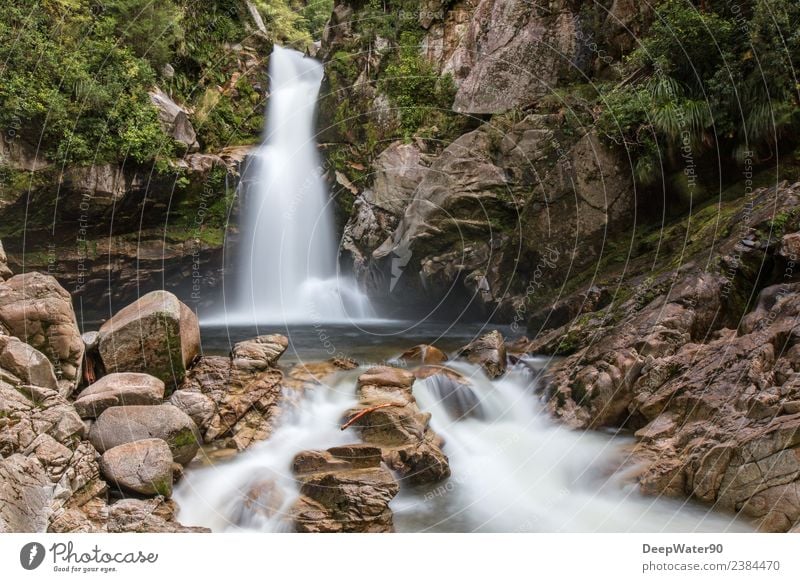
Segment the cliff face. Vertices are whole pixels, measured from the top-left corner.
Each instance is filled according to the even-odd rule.
[[[444,302],[454,311],[467,309],[510,322],[532,280],[552,288],[563,281],[563,273],[584,269],[597,260],[607,233],[629,234],[634,224],[636,193],[630,159],[600,140],[586,104],[560,92],[561,86],[608,73],[608,64],[632,46],[623,24],[646,19],[633,4],[616,2],[606,10],[576,2],[532,3],[487,1],[389,3],[337,2],[325,33],[321,52],[328,64],[328,94],[322,99],[323,133],[335,172],[337,195],[345,208],[343,256],[372,296],[386,299],[397,308]]]

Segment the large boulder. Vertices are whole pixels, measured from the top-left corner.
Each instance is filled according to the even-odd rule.
[[[169,445],[161,439],[143,439],[114,447],[105,451],[101,457],[100,468],[105,478],[110,482],[125,490],[144,495],[161,495],[169,498],[172,492],[173,476],[173,458]]]
[[[84,349],[69,293],[53,277],[34,272],[15,276],[4,282],[0,282],[0,323],[13,335],[35,348],[47,357],[53,365],[63,395],[67,395],[73,390],[81,374],[81,365]]]
[[[295,457],[292,467],[300,486],[300,496],[289,511],[297,532],[347,532],[372,533],[393,531],[393,516],[389,504],[399,491],[399,486],[388,470],[381,466],[381,450],[377,447],[357,444],[332,448],[325,451],[303,451]]]
[[[7,336],[0,336],[0,367],[17,377],[22,383],[57,390],[59,386],[51,363],[44,354],[15,337]]]
[[[171,293],[163,291],[154,291],[142,297],[137,301],[121,310],[103,324],[99,331],[99,352],[106,372],[139,372],[149,374],[165,382],[168,388],[175,387],[182,381],[190,364],[200,352],[200,332],[197,317],[189,307],[181,302]]]
[[[134,373],[112,373],[102,378],[82,391],[74,403],[75,409],[82,418],[96,418],[106,409],[114,406],[137,405],[151,405],[160,404],[164,398],[165,388],[164,382],[148,374]]]
[[[195,424],[190,417],[176,407],[168,404],[153,406],[119,406],[106,409],[91,426],[89,437],[91,442],[98,451],[104,452],[120,445],[140,440],[156,438],[166,441],[176,462],[184,465],[193,459],[199,448],[201,437]]]

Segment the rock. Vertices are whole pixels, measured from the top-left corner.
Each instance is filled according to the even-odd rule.
[[[149,92],[150,99],[153,105],[157,108],[159,117],[163,130],[175,140],[185,145],[189,151],[196,151],[200,148],[196,138],[196,133],[189,119],[187,110],[181,107],[176,103],[165,93],[157,87]]]
[[[118,406],[109,408],[103,411],[92,426],[89,435],[89,439],[96,449],[102,453],[117,446],[145,439],[161,439],[167,442],[174,458],[175,462],[185,465],[193,459],[199,448],[201,437],[192,419],[179,409],[169,404],[153,406]]]
[[[58,390],[59,386],[51,362],[39,351],[15,337],[0,336],[0,367],[11,373],[24,383],[51,389]]]
[[[161,495],[165,497],[170,497],[172,493],[173,477],[172,471],[173,459],[169,445],[161,439],[145,439],[123,444],[109,449],[104,452],[101,459],[100,468],[105,478],[110,482],[125,490],[144,495]]]
[[[281,491],[273,480],[261,480],[250,486],[245,496],[242,506],[242,513],[247,515],[248,520],[252,514],[260,515],[268,519],[273,518],[278,515],[283,505],[285,500]],[[245,520],[233,518],[235,523],[241,523]]]
[[[280,349],[282,336],[263,336],[274,339],[268,341],[237,344],[239,351],[234,350],[234,358],[214,356],[202,357],[189,372],[180,388],[172,397],[172,403],[184,410],[197,421],[206,443],[225,437],[231,437],[233,445],[242,450],[258,440],[262,440],[269,436],[280,409],[278,405],[282,398],[282,373],[267,364],[278,360]]]
[[[358,367],[358,363],[351,359],[333,358],[328,360],[316,362],[300,362],[291,368],[289,375],[289,381],[299,388],[306,384],[316,384],[320,383],[329,376],[338,372],[350,370],[354,369]]]
[[[491,379],[497,378],[505,374],[507,365],[507,356],[504,338],[501,333],[495,330],[484,335],[474,340],[459,351],[459,356],[464,357],[473,364],[480,365]]]
[[[102,378],[82,391],[74,403],[75,409],[82,418],[97,418],[105,409],[115,406],[138,405],[153,405],[162,403],[165,390],[164,382],[148,374],[134,373],[112,373]]]
[[[75,439],[81,439],[85,431],[85,426],[73,407],[55,390],[33,386],[13,386],[0,379],[0,454],[7,455],[27,450],[39,435],[48,434],[59,443],[66,444],[70,443]]]
[[[200,332],[197,318],[190,308],[178,300],[173,294],[162,291],[154,291],[142,297],[134,303],[124,308],[103,324],[99,331],[99,352],[106,370],[110,372],[139,372],[149,374],[165,382],[168,389],[181,383],[190,364],[200,352]]]
[[[359,377],[357,388],[360,406],[348,412],[347,416],[351,418],[365,410],[371,410],[352,423],[365,443],[380,447],[383,461],[410,484],[432,483],[447,478],[450,474],[448,459],[441,449],[443,443],[438,435],[429,428],[430,414],[421,412],[417,406],[412,393],[412,386],[415,379],[412,373],[396,368],[377,366],[368,370]],[[386,404],[390,406],[372,409],[373,407]]]
[[[54,488],[38,459],[16,454],[0,459],[0,500],[0,533],[26,532],[33,533],[44,533],[47,527]]]
[[[440,364],[448,360],[447,355],[437,348],[426,344],[422,344],[413,347],[401,354],[398,359],[403,362],[411,364],[433,365]]]
[[[34,272],[15,276],[4,282],[0,282],[0,323],[13,335],[36,349],[47,357],[53,365],[63,395],[67,395],[73,390],[80,376],[80,368],[84,351],[84,347],[78,328],[69,293],[61,287],[53,277]]]
[[[321,451],[305,451],[298,454],[293,463],[293,469],[300,484],[300,496],[290,510],[290,516],[298,532],[393,532],[393,518],[389,503],[398,493],[399,488],[391,473],[380,465],[380,449],[372,446],[349,445]]]
[[[153,499],[142,500],[138,499],[121,499],[108,507],[108,533],[211,533],[209,529],[201,527],[190,527],[184,526],[174,520],[176,508],[174,503],[160,497]]]
[[[288,340],[285,336],[274,334],[276,335],[263,335],[251,340],[247,340],[236,344],[232,352],[233,365],[238,368],[245,369],[263,370],[267,368],[275,367],[280,356],[284,353],[288,346]]]
[[[0,281],[11,278],[13,276],[13,272],[11,270],[8,266],[8,260],[4,249],[2,245],[2,241],[0,241]]]

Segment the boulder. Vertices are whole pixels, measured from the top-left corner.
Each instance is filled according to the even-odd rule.
[[[8,262],[6,254],[1,241],[0,242],[0,281],[10,278],[14,275],[11,270],[8,266]]]
[[[172,492],[173,478],[172,472],[173,458],[169,445],[161,439],[144,439],[123,444],[109,449],[104,452],[101,459],[100,466],[103,475],[110,483],[115,484],[122,489],[144,495],[161,495],[165,497],[170,497]]]
[[[288,339],[284,336],[276,334],[272,335],[264,335],[256,337],[255,339],[243,341],[236,344],[232,352],[233,366],[242,369],[262,370],[268,368],[276,366],[278,360],[288,347]]]
[[[15,454],[5,458],[0,458],[0,529],[0,533],[44,533],[47,528],[54,488],[39,460],[35,458]]]
[[[0,336],[0,367],[17,377],[22,383],[57,390],[59,386],[51,362],[39,351],[15,337],[5,336]]]
[[[393,531],[393,516],[389,504],[399,491],[399,486],[389,471],[381,465],[381,450],[376,447],[356,444],[331,448],[326,451],[303,451],[295,457],[292,467],[300,486],[300,496],[290,510],[290,516],[297,532],[347,532],[372,533]]]
[[[429,427],[430,414],[422,412],[417,406],[412,393],[412,386],[415,379],[414,374],[405,370],[384,366],[377,366],[368,370],[359,377],[357,387],[359,406],[349,411],[347,415],[365,443],[379,447],[384,462],[410,484],[433,483],[449,477],[450,471],[448,459],[442,451],[443,440]]]
[[[162,497],[151,499],[121,499],[108,507],[108,517],[107,532],[112,533],[210,533],[209,528],[197,527],[187,527],[175,521],[175,516],[177,509],[175,503]]]
[[[103,452],[123,444],[134,442],[139,440],[156,438],[166,441],[176,462],[185,465],[193,459],[202,441],[198,429],[190,417],[176,407],[169,404],[150,406],[116,406],[104,410],[90,428],[89,439],[98,451]]]
[[[182,143],[186,146],[188,151],[196,151],[200,148],[196,137],[196,133],[189,119],[188,111],[180,106],[171,99],[168,95],[158,88],[155,88],[149,92],[151,103],[156,107],[163,130],[175,140]]]
[[[4,282],[0,282],[0,322],[10,333],[44,354],[52,363],[62,394],[67,395],[74,389],[79,378],[84,349],[71,301],[70,295],[53,277],[34,272],[15,276]]]
[[[165,386],[164,382],[148,374],[130,373],[113,373],[103,377],[99,380],[82,391],[74,403],[75,409],[82,418],[97,418],[105,409],[115,406],[138,405],[151,405],[160,404],[164,398]]]
[[[448,360],[447,355],[436,347],[425,344],[420,344],[409,349],[402,353],[397,359],[408,364],[435,365],[440,364]]]
[[[139,372],[149,374],[165,382],[169,391],[181,383],[190,364],[200,352],[200,332],[197,318],[190,308],[178,300],[173,294],[163,291],[154,291],[142,297],[137,301],[121,310],[103,324],[99,331],[99,352],[105,369],[109,372]]]
[[[507,356],[505,342],[502,335],[499,331],[495,330],[484,335],[474,340],[469,344],[459,350],[459,356],[466,358],[469,362],[481,366],[489,377],[493,379],[504,375],[506,371],[507,361]]]

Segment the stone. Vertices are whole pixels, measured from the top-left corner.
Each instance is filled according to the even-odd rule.
[[[393,516],[389,504],[399,491],[399,486],[389,471],[381,465],[381,453],[378,447],[356,444],[331,448],[326,451],[303,451],[295,457],[292,467],[300,486],[300,496],[290,510],[290,517],[297,532],[358,532],[362,533],[393,532]]]
[[[408,364],[413,364],[432,365],[441,364],[449,359],[447,355],[436,347],[425,344],[421,344],[413,347],[401,354],[397,359]]]
[[[210,529],[202,527],[188,527],[174,521],[176,506],[162,497],[151,499],[121,499],[108,507],[108,524],[107,528],[109,533],[210,533]]]
[[[144,439],[123,444],[109,449],[104,452],[101,459],[100,466],[103,476],[111,483],[125,490],[143,495],[161,495],[165,497],[170,497],[172,493],[173,479],[172,467],[173,463],[172,453],[168,444],[160,439]]]
[[[185,465],[193,459],[198,450],[202,440],[198,430],[191,418],[178,408],[169,404],[151,406],[118,406],[109,408],[102,412],[90,429],[89,439],[96,449],[102,453],[120,445],[140,440],[156,438],[166,441],[176,462]]]
[[[69,293],[53,277],[35,272],[30,272],[21,275],[17,275],[4,282],[0,282],[0,322],[10,333],[39,351],[49,359],[53,366],[62,394],[67,395],[74,389],[79,378],[84,349]]]
[[[273,335],[263,335],[251,340],[242,341],[236,344],[232,352],[233,365],[240,368],[250,368],[260,370],[277,366],[278,360],[288,347],[288,339],[284,336],[275,334]]]
[[[0,527],[0,533],[44,533],[47,527],[54,488],[38,459],[16,454],[0,459]]]
[[[149,92],[151,103],[156,107],[163,130],[175,140],[185,145],[188,151],[196,151],[200,148],[197,140],[196,133],[189,119],[188,111],[176,103],[165,93],[157,87]]]
[[[470,362],[474,364],[479,365],[483,368],[489,378],[494,379],[499,377],[505,374],[507,365],[507,356],[504,338],[500,332],[495,330],[484,335],[474,340],[464,347],[459,352],[459,356],[465,358]]]
[[[357,390],[359,406],[349,411],[346,417],[351,418],[364,411],[369,410],[352,423],[365,443],[380,448],[383,461],[404,480],[411,485],[437,482],[448,477],[450,473],[449,461],[442,451],[443,440],[429,427],[430,414],[421,412],[413,397],[412,387],[415,380],[414,374],[405,370],[384,366],[375,366],[358,377]]]
[[[148,374],[130,373],[113,373],[103,377],[93,384],[81,391],[74,403],[75,409],[82,418],[97,418],[105,409],[115,406],[138,405],[151,405],[160,404],[164,398],[165,386],[164,382]]]
[[[0,336],[0,367],[13,374],[24,383],[56,390],[60,389],[51,363],[44,354],[15,337],[7,336]]]
[[[121,310],[103,324],[99,331],[99,352],[107,372],[137,372],[149,374],[165,382],[169,391],[183,380],[187,369],[200,352],[200,332],[197,318],[190,308],[181,302],[171,292],[155,291],[147,294]]]
[[[11,278],[13,276],[13,272],[11,270],[8,266],[8,259],[2,244],[2,241],[0,241],[0,281]]]

